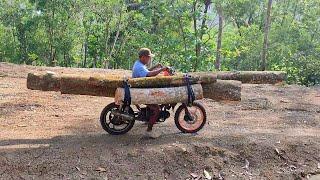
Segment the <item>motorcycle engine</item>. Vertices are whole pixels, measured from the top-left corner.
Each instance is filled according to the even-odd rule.
[[[150,113],[149,110],[150,112],[149,108],[145,107],[147,108],[141,108],[138,118],[140,121],[148,121],[150,116]]]
[[[168,118],[170,117],[170,112],[166,110],[162,110],[161,112],[160,110],[159,118],[158,122],[163,122]]]

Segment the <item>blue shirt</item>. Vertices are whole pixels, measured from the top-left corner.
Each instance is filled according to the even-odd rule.
[[[145,65],[141,62],[139,61],[141,60],[137,60],[134,64],[133,66],[132,73],[132,78],[148,77],[147,76],[147,74],[150,72]]]

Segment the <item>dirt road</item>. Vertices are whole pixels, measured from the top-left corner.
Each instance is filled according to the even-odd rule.
[[[72,69],[56,68],[39,68],[27,66],[0,63],[0,179],[190,179],[205,178],[204,170],[214,179],[306,179],[310,177],[316,178],[320,173],[320,88],[310,88],[293,85],[243,85],[242,101],[238,103],[222,102],[215,102],[211,100],[202,100],[208,112],[208,121],[203,130],[196,134],[182,134],[175,126],[172,118],[154,128],[162,135],[155,140],[142,137],[146,128],[142,123],[137,122],[132,130],[124,136],[112,136],[103,131],[99,123],[99,115],[104,106],[114,100],[110,98],[72,95],[62,95],[58,92],[50,92],[34,91],[26,89],[26,76],[28,72],[48,70],[57,71],[73,71]]]

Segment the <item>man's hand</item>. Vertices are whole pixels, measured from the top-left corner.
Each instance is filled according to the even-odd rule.
[[[158,68],[162,68],[164,66],[160,63],[159,63],[154,67]]]
[[[163,71],[168,71],[170,69],[168,68],[170,67],[166,66],[161,67],[163,68]]]
[[[153,70],[162,68],[163,67],[162,64],[158,63],[158,64],[150,68],[149,71],[153,71]]]
[[[151,71],[146,75],[149,77],[156,76],[157,75],[163,71],[168,70],[168,67],[164,66],[166,67],[162,67],[158,69]]]

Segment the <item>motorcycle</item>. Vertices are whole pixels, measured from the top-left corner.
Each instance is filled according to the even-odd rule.
[[[133,106],[124,104],[118,105],[113,102],[106,106],[102,111],[100,117],[100,122],[103,129],[110,134],[115,135],[119,135],[124,134],[131,130],[135,123],[135,121],[148,122],[150,117],[153,112],[148,106],[144,105],[137,105]],[[193,133],[197,132],[202,129],[206,122],[207,118],[206,111],[203,105],[200,102],[194,101],[189,103],[180,103],[179,107],[175,110],[176,104],[159,104],[160,110],[159,116],[157,119],[157,123],[165,122],[170,116],[170,109],[175,112],[174,119],[176,127],[183,133]],[[164,75],[174,75],[174,68],[168,68],[167,72],[164,72]]]

